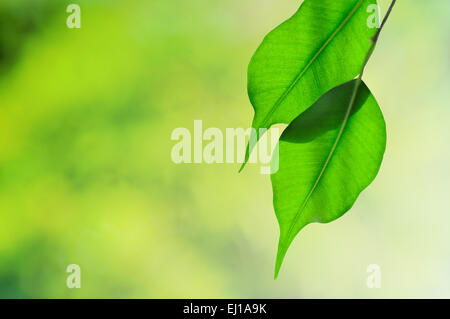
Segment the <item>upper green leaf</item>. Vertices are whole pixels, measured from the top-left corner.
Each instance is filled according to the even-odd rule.
[[[376,34],[376,29],[370,29],[367,24],[369,6],[377,3],[376,0],[305,0],[298,11],[289,19],[268,34],[252,58],[248,68],[248,94],[255,111],[252,127],[257,128],[268,128],[275,123],[283,123],[288,124],[303,111],[309,107],[322,95],[332,88],[351,80],[355,78],[360,72],[371,44],[370,39]],[[252,147],[247,150],[246,161]]]
[[[279,171],[271,176],[274,198],[274,207],[280,228],[280,237],[275,272],[275,277],[277,276],[288,247],[301,229],[308,224],[315,222],[326,223],[335,220],[351,208],[361,191],[371,183],[379,171],[386,145],[386,131],[384,119],[376,101],[365,84],[358,79],[346,83],[328,92],[290,124],[283,133],[279,142]]]

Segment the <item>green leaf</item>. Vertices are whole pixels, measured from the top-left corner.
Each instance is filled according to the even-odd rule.
[[[271,176],[274,198],[274,207],[280,228],[280,236],[275,271],[276,278],[287,250],[295,237],[303,227],[313,222],[328,223],[340,217],[351,208],[358,196],[374,179],[379,171],[386,145],[386,128],[382,113],[375,99],[361,79],[357,79],[346,83],[326,93],[312,106],[293,121],[281,135],[279,143],[279,171]]]
[[[248,95],[255,111],[252,125],[259,133],[259,128],[267,128],[277,123],[283,123],[288,124],[302,112],[309,107],[322,95],[331,89],[355,78],[360,72],[371,44],[370,40],[375,34],[378,29],[370,29],[367,25],[367,20],[370,15],[367,11],[369,5],[376,4],[376,0],[305,0],[298,11],[289,19],[268,34],[252,58],[248,68]],[[247,147],[246,162],[254,145]]]

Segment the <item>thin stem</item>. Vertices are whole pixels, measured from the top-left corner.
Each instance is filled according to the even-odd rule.
[[[393,0],[386,14],[378,31],[375,37],[376,39],[374,40],[377,40],[385,24],[389,17],[394,6],[396,2],[396,0]]]
[[[359,80],[361,80],[366,66],[375,48],[378,41],[380,35],[391,13],[393,8],[395,5],[397,0],[393,0],[390,5],[386,14],[380,26],[380,27],[375,35],[371,40],[372,44],[366,56],[365,61],[362,68],[359,76]]]

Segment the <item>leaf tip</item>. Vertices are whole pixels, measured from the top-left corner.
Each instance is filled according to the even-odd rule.
[[[275,269],[274,278],[274,280],[277,280],[279,273],[279,268],[277,269]]]
[[[280,242],[277,254],[275,267],[274,280],[275,280],[278,278],[279,274],[284,258],[286,254],[286,249],[282,246],[281,242]]]

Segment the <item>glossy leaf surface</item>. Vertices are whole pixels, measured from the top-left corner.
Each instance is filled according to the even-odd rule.
[[[279,171],[271,177],[274,197],[274,207],[280,228],[280,235],[275,274],[277,276],[288,247],[302,228],[313,222],[328,223],[340,217],[351,208],[358,196],[374,179],[379,171],[386,145],[386,132],[385,123],[380,109],[375,99],[362,81],[355,91],[358,80],[353,80],[331,90],[324,95],[312,106],[293,121],[282,134],[279,143]],[[351,103],[353,93],[355,102]]]
[[[376,29],[368,27],[367,21],[369,16],[368,9],[370,5],[376,4],[376,0],[305,0],[298,11],[289,19],[268,34],[252,58],[248,68],[248,93],[255,112],[252,125],[255,129],[268,128],[273,124],[282,123],[288,124],[302,112],[312,105],[319,97],[331,89],[355,78],[360,72],[371,43],[370,39],[375,35]],[[247,151],[247,160],[252,148],[252,144]]]

